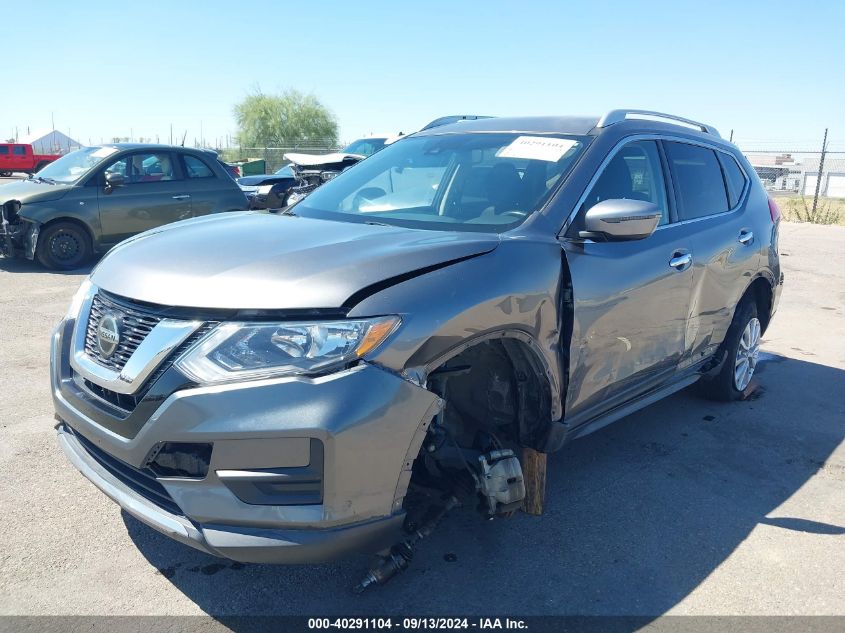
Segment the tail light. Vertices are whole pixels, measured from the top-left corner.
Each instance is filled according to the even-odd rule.
[[[773,223],[777,223],[781,216],[781,212],[779,207],[772,197],[768,195],[768,205],[770,213],[771,218]]]

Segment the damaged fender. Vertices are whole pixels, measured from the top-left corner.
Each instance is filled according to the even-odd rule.
[[[512,342],[528,353],[528,360],[536,369],[547,395],[544,410],[532,424],[530,443],[541,448],[563,414],[561,395],[565,384],[564,360],[560,340],[563,320],[569,318],[565,310],[561,312],[561,248],[555,240],[504,240],[494,251],[398,283],[360,300],[350,311],[349,317],[396,312],[403,318],[402,344],[392,344],[379,351],[371,360],[401,373],[418,384],[425,385],[430,372],[468,348],[486,341],[499,340]]]

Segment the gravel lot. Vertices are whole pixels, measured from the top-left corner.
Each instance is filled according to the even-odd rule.
[[[454,513],[419,551],[409,571],[385,587],[357,597],[349,591],[366,567],[361,559],[331,565],[284,567],[233,564],[178,545],[125,514],[71,467],[56,444],[48,383],[48,338],[83,275],[47,273],[29,262],[0,260],[0,365],[4,382],[0,406],[0,614],[379,614],[692,614],[845,614],[845,228],[784,224],[781,245],[787,282],[779,312],[764,340],[765,358],[759,369],[760,398],[737,404],[708,403],[689,389],[575,443],[550,458],[548,512],[541,519],[520,515],[510,521],[484,522],[468,509]]]

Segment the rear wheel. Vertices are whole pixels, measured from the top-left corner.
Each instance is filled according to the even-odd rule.
[[[750,298],[745,298],[738,308],[734,320],[729,329],[724,343],[727,354],[721,370],[715,377],[705,379],[703,386],[705,395],[713,399],[725,401],[732,401],[740,399],[750,383],[757,364],[762,333],[762,327],[758,317],[756,303]]]
[[[57,270],[70,270],[80,267],[90,259],[92,251],[91,241],[86,230],[77,224],[70,222],[58,222],[49,226],[44,230],[39,238],[36,250],[36,257],[41,264],[50,269]]]

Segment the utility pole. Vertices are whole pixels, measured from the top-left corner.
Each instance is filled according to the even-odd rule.
[[[829,129],[825,128],[822,147],[820,157],[820,161],[814,197],[813,201],[811,217],[815,217],[823,174],[824,161],[826,152],[826,143]]]
[[[169,144],[172,145],[173,143],[173,126],[171,122],[170,127],[170,139]]]
[[[734,131],[732,128],[730,132],[729,142],[731,142],[732,144],[733,140]]]

